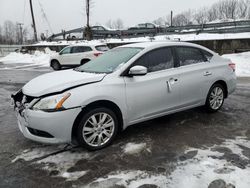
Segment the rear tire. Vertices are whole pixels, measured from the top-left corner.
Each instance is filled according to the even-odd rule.
[[[85,59],[81,60],[80,64],[83,65],[90,61],[89,59]]]
[[[52,60],[51,63],[51,68],[52,66],[53,70],[57,70],[55,71],[60,70],[61,70],[61,66],[59,62],[56,60]]]
[[[84,114],[78,126],[77,131],[77,140],[80,145],[85,148],[89,150],[98,150],[106,147],[112,143],[116,136],[118,131],[118,119],[115,113],[111,110],[107,108],[103,107],[97,107],[97,108],[90,110]]]
[[[208,112],[216,112],[222,108],[226,94],[225,89],[221,84],[214,84],[210,89],[207,96],[205,107],[206,108]]]

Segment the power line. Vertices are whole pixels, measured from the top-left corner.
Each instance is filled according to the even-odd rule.
[[[30,7],[32,19],[33,25],[32,24],[34,31],[34,37],[36,43],[38,41],[36,28],[34,16],[32,2],[32,0],[30,0]]]
[[[53,33],[53,31],[49,21],[47,17],[43,7],[40,1],[41,0],[38,0],[39,5],[42,13],[43,18],[44,18],[48,25],[50,32]]]

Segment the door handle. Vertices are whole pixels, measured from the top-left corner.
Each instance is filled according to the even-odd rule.
[[[174,83],[178,81],[178,79],[172,78],[171,78],[167,81],[166,82],[168,87],[168,91],[171,92],[172,90],[172,85],[176,84]]]
[[[212,73],[208,71],[207,70],[204,74],[204,76],[208,76],[212,75]]]
[[[170,81],[165,82],[167,83],[168,91],[171,92],[172,91],[172,87]]]

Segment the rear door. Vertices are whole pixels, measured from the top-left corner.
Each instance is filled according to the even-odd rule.
[[[181,103],[183,107],[189,107],[201,105],[204,101],[204,97],[206,97],[207,93],[206,93],[208,89],[206,88],[210,87],[210,78],[213,74],[210,69],[210,64],[202,52],[202,50],[198,48],[185,46],[177,46],[179,47],[175,47],[176,53],[178,58],[179,66],[178,68],[180,76],[179,78]]]
[[[92,53],[93,55],[92,51],[93,51],[91,47],[87,46],[76,46],[72,48],[72,53],[70,61],[70,64],[76,65],[80,65],[82,60],[84,59],[88,59],[91,60],[92,58]]]
[[[179,92],[178,73],[174,66],[174,61],[173,52],[171,48],[167,47],[168,48],[160,48],[149,52],[137,60],[132,66],[139,65],[144,66],[148,68],[148,74],[142,76],[124,77],[126,88],[127,103],[128,109],[129,124],[137,123],[138,122],[165,114],[167,111],[172,110],[178,106],[180,100],[179,96]]]

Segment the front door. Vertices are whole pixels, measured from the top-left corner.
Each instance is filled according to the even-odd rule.
[[[160,116],[171,110],[172,110],[178,106],[180,101],[179,94],[179,81],[178,83],[179,76],[177,71],[174,67],[174,59],[172,53],[172,49],[166,47],[151,51],[146,54],[136,61],[132,66],[139,65],[144,66],[148,68],[148,74],[142,76],[124,77],[126,88],[127,103],[128,109],[129,124],[133,124],[138,122]]]

